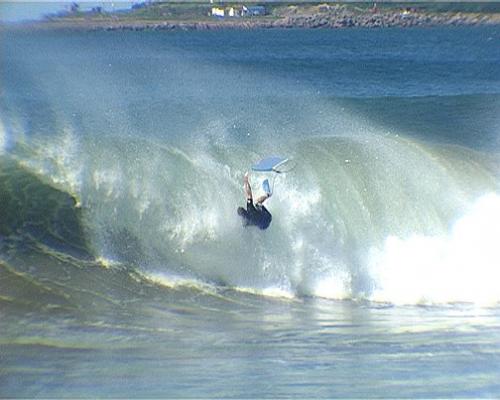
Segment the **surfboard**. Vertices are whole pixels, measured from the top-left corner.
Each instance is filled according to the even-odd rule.
[[[282,166],[288,162],[288,158],[285,158],[277,156],[271,156],[273,157],[268,157],[261,160],[256,164],[252,166],[252,171],[263,172],[273,172],[280,173],[280,166]]]

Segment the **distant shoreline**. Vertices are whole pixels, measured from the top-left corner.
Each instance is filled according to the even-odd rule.
[[[327,3],[316,5],[283,5],[275,6],[269,15],[247,17],[217,18],[201,14],[209,9],[201,9],[199,16],[190,9],[191,15],[170,15],[168,5],[161,7],[155,4],[147,12],[111,13],[76,13],[57,16],[50,16],[41,21],[37,21],[3,26],[26,29],[103,30],[107,31],[126,30],[178,30],[265,29],[279,28],[284,29],[296,28],[307,29],[386,28],[457,26],[471,26],[500,25],[500,13],[443,11],[431,11],[416,8],[386,7],[382,9],[372,8],[363,8],[339,3],[331,4]]]

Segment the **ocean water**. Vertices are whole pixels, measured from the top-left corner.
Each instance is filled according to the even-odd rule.
[[[0,397],[327,398],[385,398],[500,397],[500,251],[500,28],[480,28],[348,30],[293,30],[137,32],[0,31]],[[274,219],[268,231],[242,227],[235,210],[244,203],[242,177],[251,164],[268,154],[292,157],[295,168],[276,177],[273,197],[266,203]],[[249,175],[256,195],[266,174]]]

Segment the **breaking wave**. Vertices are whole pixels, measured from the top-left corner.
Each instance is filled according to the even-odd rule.
[[[191,145],[164,144],[153,139],[134,139],[119,137],[76,137],[66,130],[61,136],[14,144],[10,156],[2,159],[2,195],[9,198],[7,212],[1,222],[3,235],[26,232],[47,244],[127,265],[156,281],[184,285],[189,282],[215,286],[221,285],[266,295],[293,296],[317,296],[335,299],[361,299],[399,304],[441,303],[454,302],[497,303],[500,297],[494,285],[498,280],[500,257],[495,241],[499,237],[500,215],[499,179],[495,158],[463,148],[432,146],[397,136],[317,137],[255,147],[250,153],[246,146],[209,140]],[[269,230],[243,229],[235,211],[244,201],[241,181],[249,163],[270,153],[291,155],[297,164],[294,171],[277,177],[275,191],[267,206],[274,216]],[[252,174],[253,187],[257,192],[264,175]]]

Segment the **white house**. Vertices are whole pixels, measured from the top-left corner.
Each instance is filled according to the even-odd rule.
[[[222,8],[216,7],[212,7],[211,11],[211,15],[214,16],[220,17],[224,17],[224,9]]]
[[[212,16],[221,17],[227,16],[228,17],[232,17],[239,16],[238,11],[233,7],[228,7],[224,8],[220,7],[212,7],[211,14]]]

